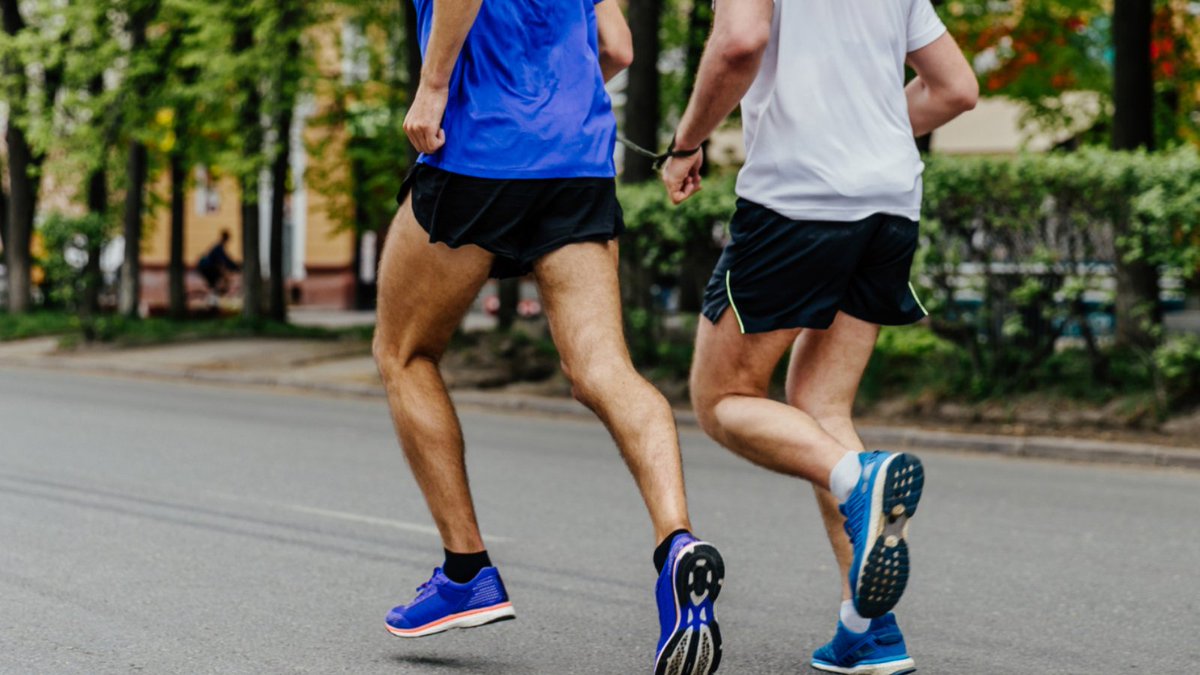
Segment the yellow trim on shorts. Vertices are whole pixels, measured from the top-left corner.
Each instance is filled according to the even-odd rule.
[[[726,279],[727,296],[730,306],[733,311],[738,322],[740,331],[744,336],[746,333],[745,327],[732,295],[731,282],[731,270],[727,270]]]
[[[909,281],[909,287],[914,299],[925,316],[929,316],[929,313],[921,301],[912,283]]]

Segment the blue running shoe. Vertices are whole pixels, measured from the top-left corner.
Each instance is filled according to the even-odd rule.
[[[836,634],[832,641],[815,651],[811,663],[812,667],[822,671],[852,675],[901,675],[915,672],[916,668],[913,660],[907,653],[904,639],[892,613],[872,620],[867,633],[852,633],[839,621]]]
[[[673,540],[666,562],[657,583],[656,592],[661,631],[655,663],[655,675],[708,675],[717,671],[721,657],[721,636],[714,610],[714,604],[722,588],[724,575],[723,559],[715,547],[688,534],[681,534]]]
[[[457,628],[469,628],[515,618],[515,613],[498,572],[494,567],[483,569],[471,582],[463,584],[455,583],[445,576],[440,568],[435,569],[432,578],[417,589],[417,596],[410,604],[394,608],[388,615],[386,621],[388,631],[397,637],[412,638],[423,637]]]
[[[920,460],[913,455],[876,452],[859,454],[863,474],[853,492],[840,509],[846,518],[845,529],[854,548],[854,559],[850,571],[850,580],[856,611],[865,618],[880,617],[892,610],[904,592],[909,574],[909,554],[906,541],[908,520],[915,514],[923,489],[924,473]]]

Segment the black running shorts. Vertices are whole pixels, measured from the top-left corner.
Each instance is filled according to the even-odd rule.
[[[456,174],[418,163],[403,184],[398,199],[401,205],[411,193],[413,211],[417,221],[429,234],[431,243],[443,242],[453,248],[474,245],[493,253],[495,257],[491,275],[496,278],[520,277],[530,273],[536,261],[547,254],[571,244],[586,242],[608,242],[624,232],[623,214],[616,195],[615,181],[611,178],[531,179],[512,180],[486,179]]]
[[[706,291],[703,314],[715,324],[728,309],[733,309],[743,333],[759,333],[798,328],[829,329],[839,311],[871,323],[882,325],[908,325],[927,316],[910,283],[911,267],[918,243],[918,224],[906,218],[879,213],[857,222],[795,221],[760,205],[740,198],[730,229],[732,241],[725,249]]]

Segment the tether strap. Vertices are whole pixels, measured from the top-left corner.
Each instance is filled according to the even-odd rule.
[[[674,158],[684,158],[693,156],[702,150],[702,145],[690,150],[677,150],[675,146],[675,139],[673,138],[666,152],[659,154],[649,150],[631,141],[623,135],[618,135],[618,141],[632,152],[648,159],[653,160],[653,168],[657,171],[661,169],[667,160]]]

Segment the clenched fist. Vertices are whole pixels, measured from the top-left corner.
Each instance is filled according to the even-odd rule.
[[[426,154],[436,153],[446,142],[445,132],[441,127],[448,99],[448,87],[443,87],[428,85],[423,81],[420,85],[404,122],[404,130],[411,143],[420,152]]]

